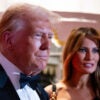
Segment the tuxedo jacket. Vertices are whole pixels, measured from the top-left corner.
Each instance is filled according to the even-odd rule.
[[[0,64],[0,100],[20,100],[20,99],[18,95],[11,82],[6,73]],[[48,94],[46,93],[40,84],[39,83],[36,90],[40,98],[40,100],[49,100]],[[22,99],[24,100],[24,98]]]

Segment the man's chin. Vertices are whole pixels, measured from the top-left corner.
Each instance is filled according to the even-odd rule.
[[[36,67],[32,69],[34,70],[31,69],[31,75],[35,75],[38,74],[46,68],[47,64],[46,63],[42,63],[34,66]]]
[[[38,74],[46,68],[46,66],[40,66],[34,71],[33,72],[34,75]]]

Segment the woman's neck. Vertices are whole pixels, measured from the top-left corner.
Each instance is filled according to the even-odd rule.
[[[73,76],[67,83],[69,87],[73,88],[80,89],[90,86],[89,79],[89,75],[87,74],[82,75],[76,74],[74,75]]]

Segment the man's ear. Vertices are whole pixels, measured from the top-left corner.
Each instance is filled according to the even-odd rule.
[[[5,46],[10,47],[11,47],[12,43],[11,42],[11,32],[7,31],[3,33],[2,36],[2,42]]]

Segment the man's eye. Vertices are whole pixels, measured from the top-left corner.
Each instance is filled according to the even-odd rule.
[[[36,38],[41,38],[42,36],[43,35],[39,33],[35,33],[34,36]]]
[[[51,39],[53,38],[53,35],[49,35],[48,38]]]

